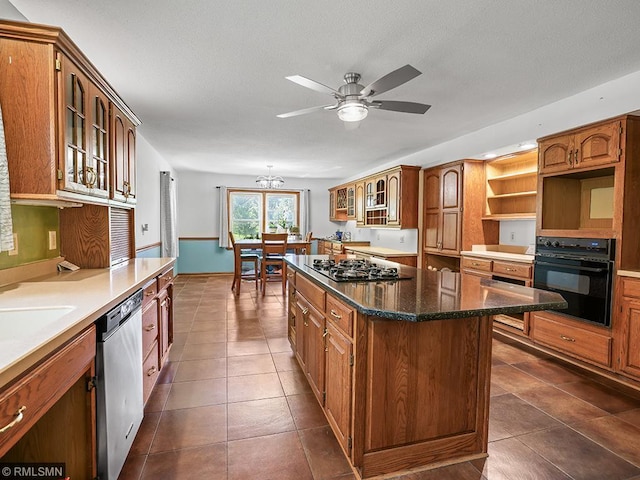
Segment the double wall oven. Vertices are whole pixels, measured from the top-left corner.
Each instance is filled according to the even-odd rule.
[[[534,287],[559,293],[564,297],[568,304],[568,308],[558,311],[583,320],[609,327],[611,323],[611,309],[615,251],[615,239],[562,238],[558,237],[537,237],[536,244],[534,279]]]

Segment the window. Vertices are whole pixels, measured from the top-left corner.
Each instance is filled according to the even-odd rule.
[[[299,225],[300,197],[299,192],[272,191],[235,190],[229,189],[228,213],[229,223],[229,229],[237,239],[254,238],[260,238],[260,233],[275,227],[288,228]]]

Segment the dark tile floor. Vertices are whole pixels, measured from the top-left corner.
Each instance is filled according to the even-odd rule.
[[[225,479],[322,480],[354,478],[309,387],[294,358],[286,337],[286,313],[279,283],[270,284],[265,298],[258,295],[251,283],[243,282],[241,295],[236,297],[230,292],[231,276],[178,276],[175,286],[175,337],[170,359],[147,405],[145,418],[120,479]],[[488,458],[424,472],[407,474],[394,478],[406,480],[443,480],[640,479],[640,401],[589,380],[543,356],[536,356],[499,341],[494,341]]]

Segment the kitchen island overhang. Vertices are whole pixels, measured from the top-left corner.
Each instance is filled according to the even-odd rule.
[[[330,424],[357,476],[365,478],[465,461],[486,456],[487,449],[492,327],[490,315],[565,308],[566,302],[558,294],[476,277],[465,277],[453,272],[435,272],[397,265],[405,279],[393,281],[338,282],[327,278],[310,267],[314,259],[324,259],[328,256],[288,256],[287,260],[290,284],[289,310],[290,338],[296,355],[312,386]],[[353,313],[352,331],[336,329],[336,303]],[[345,391],[346,399],[336,414],[336,401],[329,398],[331,387],[336,381],[336,372],[343,376],[339,383]],[[349,361],[336,369],[333,337],[339,336],[343,335],[342,349]],[[318,363],[328,372],[318,375]],[[312,308],[313,318],[304,316]],[[314,324],[319,333],[314,341]]]

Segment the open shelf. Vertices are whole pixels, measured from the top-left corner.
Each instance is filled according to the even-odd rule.
[[[537,149],[526,152],[500,157],[486,163],[486,197],[485,214],[482,218],[487,220],[520,219],[535,218],[537,190]]]

